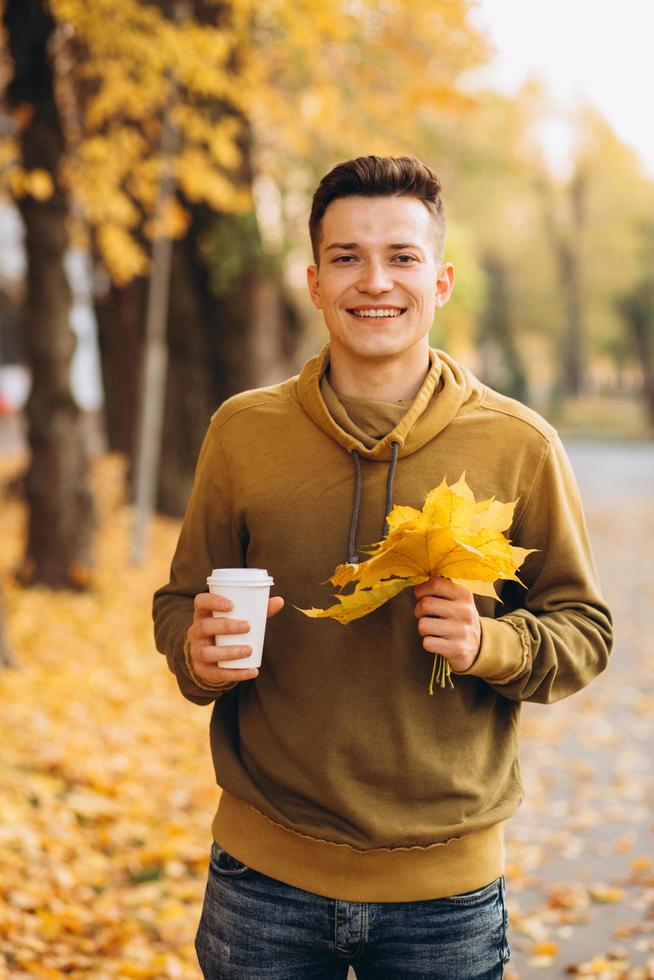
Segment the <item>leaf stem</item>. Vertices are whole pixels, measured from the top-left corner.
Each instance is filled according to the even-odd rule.
[[[435,654],[429,686],[429,694],[433,695],[434,680],[436,680],[437,685],[442,689],[448,686],[453,689],[454,685],[451,676],[451,669],[448,661],[439,654]]]
[[[436,668],[437,660],[439,656],[438,654],[434,654],[434,658],[432,670],[429,687],[429,694],[433,696],[433,689],[434,679]]]

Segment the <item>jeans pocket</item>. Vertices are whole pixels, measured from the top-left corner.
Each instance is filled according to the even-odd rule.
[[[511,951],[508,939],[508,934],[509,918],[508,909],[506,901],[506,887],[505,876],[500,877],[500,898],[502,910],[503,934],[503,939],[501,955],[504,963],[510,961],[511,957]]]
[[[210,870],[218,876],[223,878],[228,877],[232,878],[237,877],[241,877],[251,872],[250,867],[244,864],[221,847],[217,843],[213,842],[211,847],[210,864]]]
[[[446,897],[442,901],[447,904],[467,907],[481,905],[492,900],[496,900],[501,890],[501,885],[502,879],[498,878],[482,888],[468,892]]]

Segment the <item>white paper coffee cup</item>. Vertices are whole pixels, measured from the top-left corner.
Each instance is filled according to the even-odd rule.
[[[219,667],[230,669],[256,667],[261,665],[270,588],[273,582],[266,569],[248,568],[224,568],[213,570],[207,581],[209,592],[229,599],[233,604],[233,608],[228,612],[213,612],[214,617],[234,618],[248,622],[250,626],[249,632],[240,634],[215,635],[214,641],[217,646],[248,644],[253,650],[249,656],[217,663]]]

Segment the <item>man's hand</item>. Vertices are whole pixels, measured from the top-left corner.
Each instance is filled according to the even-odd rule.
[[[427,652],[443,655],[454,672],[466,671],[475,660],[479,651],[481,639],[481,623],[472,595],[468,590],[444,578],[435,577],[415,587],[414,591],[418,601],[413,611],[418,619],[418,630],[423,639],[423,647]]]
[[[248,680],[256,677],[259,672],[258,668],[219,668],[216,663],[247,656],[253,651],[250,646],[241,644],[220,646],[215,645],[214,640],[215,635],[243,634],[249,631],[250,624],[242,620],[226,617],[213,617],[213,612],[229,612],[234,605],[227,598],[216,594],[202,593],[195,596],[193,622],[187,633],[193,667],[197,675],[206,682],[214,684]],[[280,597],[271,597],[268,603],[267,619],[277,614],[284,606],[284,599]]]

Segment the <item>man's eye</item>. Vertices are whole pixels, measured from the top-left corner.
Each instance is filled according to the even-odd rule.
[[[350,262],[355,260],[355,256],[351,255],[340,255],[335,257],[334,262],[339,263],[345,264],[349,264]]]
[[[394,258],[401,264],[411,264],[418,260],[414,256],[407,254],[400,254]]]

